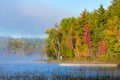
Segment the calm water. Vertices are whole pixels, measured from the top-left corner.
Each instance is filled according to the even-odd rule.
[[[40,63],[36,62],[26,61],[28,62],[22,61],[17,62],[13,61],[15,62],[10,62],[2,63],[1,61],[0,66],[0,80],[54,80],[52,79],[57,80],[64,80],[68,79],[69,80],[71,78],[73,80],[73,79],[78,80],[82,80],[83,78],[87,80],[87,79],[92,80],[89,78],[95,79],[93,78],[98,78],[102,80],[102,78],[109,79],[116,79],[120,80],[120,70],[116,68],[110,68],[112,67],[107,68],[97,67],[63,67],[58,65],[58,63],[38,62]]]

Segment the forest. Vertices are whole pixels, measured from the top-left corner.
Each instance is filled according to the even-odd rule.
[[[105,61],[109,61],[120,62],[120,0],[112,0],[111,2],[111,6],[110,4],[106,10],[103,5],[100,5],[98,9],[94,9],[96,10],[90,12],[85,9],[82,11],[78,17],[73,17],[63,18],[60,22],[55,24],[54,27],[46,30],[46,34],[48,34],[48,38],[46,40],[46,53],[50,59],[69,59],[88,60],[92,60]]]
[[[43,39],[35,38],[19,38],[5,37],[0,37],[0,54],[3,55],[7,55],[14,54],[21,55],[19,54],[28,55],[35,54],[36,53],[37,54],[42,53],[43,49],[42,51],[44,44],[44,43]]]

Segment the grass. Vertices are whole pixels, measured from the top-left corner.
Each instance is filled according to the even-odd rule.
[[[111,75],[106,74],[102,75],[100,74],[102,73],[98,72],[97,71],[96,76],[94,76],[88,75],[88,77],[86,72],[83,76],[83,74],[78,74],[77,76],[73,75],[75,73],[71,72],[69,73],[71,74],[67,74],[61,75],[63,73],[61,71],[55,72],[57,71],[53,71],[51,75],[47,74],[37,73],[38,74],[32,73],[30,73],[26,72],[22,74],[20,73],[16,73],[13,75],[6,75],[2,74],[2,76],[0,73],[0,80],[120,80],[120,73],[118,76],[114,76],[114,75],[112,72]]]
[[[55,70],[57,69],[52,70],[52,72],[47,71],[46,73],[44,72],[35,71],[31,72],[27,71],[28,72],[24,71],[26,72],[17,72],[13,73],[13,72],[4,73],[4,71],[0,71],[0,80],[120,80],[120,70],[116,70],[116,68],[102,68],[93,70],[92,68],[91,68],[87,70],[86,69],[88,68],[85,68],[85,70],[83,69],[84,70],[79,69],[76,71],[73,70],[75,69],[69,69],[67,68],[64,70],[59,69]]]

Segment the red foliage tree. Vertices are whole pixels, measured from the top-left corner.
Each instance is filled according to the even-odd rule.
[[[73,49],[74,44],[75,45],[72,40],[76,38],[73,36],[68,37],[65,41],[65,45],[68,47]]]
[[[73,43],[71,39],[69,40],[68,38],[65,42],[65,45],[68,47],[73,48]]]
[[[98,54],[102,54],[106,53],[106,49],[104,41],[100,41],[99,43]]]
[[[86,45],[87,45],[89,52],[90,55],[91,53],[91,43],[90,38],[89,27],[90,26],[86,25],[84,27],[84,35],[83,40]]]

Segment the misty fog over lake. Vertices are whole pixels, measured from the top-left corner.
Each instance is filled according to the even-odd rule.
[[[18,54],[8,54],[10,55],[6,54],[0,54],[0,63],[5,63],[16,62],[20,63],[18,62],[28,62],[36,60],[47,59],[45,55],[43,56],[39,55],[41,54],[36,54],[26,55],[22,54],[16,55]]]
[[[45,44],[43,39],[37,38],[20,38],[4,37],[0,37],[0,62],[4,63],[5,62],[16,62],[25,61],[23,62],[31,61],[35,60],[46,59],[46,55],[44,53],[43,55],[44,46]]]

